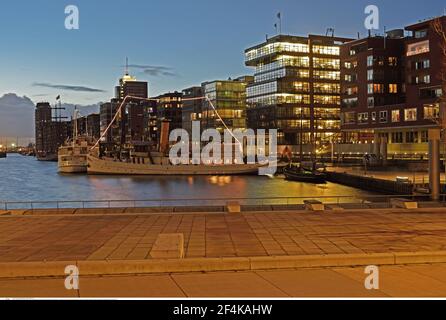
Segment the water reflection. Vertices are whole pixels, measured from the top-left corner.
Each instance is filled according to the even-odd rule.
[[[349,187],[328,183],[324,185],[316,185],[285,181],[283,177],[239,176],[234,177],[204,176],[185,177],[157,176],[98,176],[76,175],[61,175],[57,173],[57,163],[38,162],[34,158],[11,155],[6,159],[0,159],[0,169],[2,173],[0,184],[0,200],[15,201],[38,201],[117,200],[141,200],[186,198],[191,199],[202,198],[229,198],[298,197],[337,196],[361,196],[369,193]]]

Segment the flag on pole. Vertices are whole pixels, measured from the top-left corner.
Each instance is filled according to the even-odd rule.
[[[277,18],[280,19],[281,19],[281,12],[280,12],[277,14]]]
[[[60,100],[61,98],[61,96],[59,94],[56,98],[56,100]]]

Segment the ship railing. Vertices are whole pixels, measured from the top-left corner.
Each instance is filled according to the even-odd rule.
[[[389,206],[393,198],[403,198],[421,202],[431,203],[430,194],[422,195],[365,195],[343,196],[285,197],[235,197],[213,198],[171,198],[139,200],[90,200],[68,201],[0,201],[0,210],[28,210],[51,209],[101,209],[124,208],[173,208],[196,209],[199,211],[206,211],[213,207],[224,207],[230,202],[238,202],[240,205],[248,207],[263,206],[295,206],[302,205],[307,200],[314,200],[319,201],[327,205],[336,204],[351,205],[351,208],[355,208],[355,205],[362,204],[377,208]],[[446,193],[440,196],[440,202],[446,202]]]

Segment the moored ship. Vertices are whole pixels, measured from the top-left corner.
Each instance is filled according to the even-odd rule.
[[[87,159],[89,150],[94,144],[93,138],[86,136],[78,136],[72,141],[59,148],[58,155],[58,167],[60,173],[87,173]]]
[[[266,166],[259,164],[200,164],[196,165],[192,164],[188,164],[174,165],[170,163],[169,158],[158,154],[151,154],[151,157],[134,157],[127,161],[123,161],[111,158],[102,158],[92,155],[88,155],[88,174],[116,175],[203,175],[234,175],[257,174],[260,168]]]

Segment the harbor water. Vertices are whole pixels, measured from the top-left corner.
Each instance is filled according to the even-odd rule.
[[[56,162],[39,162],[34,158],[11,154],[5,159],[0,159],[0,169],[2,173],[0,181],[0,201],[10,202],[15,201],[23,202],[34,201],[91,201],[114,200],[147,200],[170,199],[208,199],[253,198],[298,197],[305,197],[309,198],[339,196],[364,197],[371,194],[358,189],[331,183],[320,185],[287,181],[281,175],[273,178],[261,176],[227,176],[223,177],[211,176],[179,177],[157,176],[104,176],[70,175],[59,174]]]

